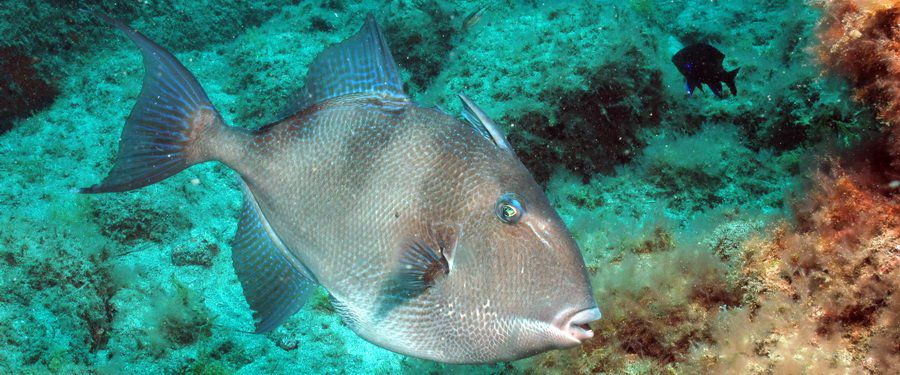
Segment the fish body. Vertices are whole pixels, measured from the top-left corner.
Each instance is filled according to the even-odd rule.
[[[517,359],[551,349],[572,347],[593,336],[586,324],[601,318],[576,244],[540,188],[512,150],[499,128],[470,100],[462,94],[465,122],[434,109],[416,105],[403,92],[396,66],[376,22],[370,15],[358,34],[322,52],[311,65],[304,87],[294,98],[292,116],[254,131],[226,126],[192,75],[170,54],[133,29],[113,20],[143,51],[147,73],[141,95],[126,124],[115,166],[101,184],[81,190],[86,193],[125,191],[152,184],[196,163],[219,160],[239,173],[245,201],[232,247],[233,264],[256,321],[257,333],[272,330],[301,308],[318,286],[327,290],[335,307],[347,325],[366,340],[402,354],[449,363],[485,363]]]
[[[703,43],[696,43],[683,48],[672,57],[672,62],[686,79],[686,91],[691,96],[695,88],[702,88],[702,84],[707,84],[717,97],[722,97],[722,83],[727,84],[733,96],[737,94],[735,78],[740,68],[730,71],[726,71],[723,66],[725,55],[713,46]]]

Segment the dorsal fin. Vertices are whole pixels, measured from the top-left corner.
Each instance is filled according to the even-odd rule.
[[[398,68],[392,56],[381,30],[372,14],[368,14],[362,28],[353,36],[320,52],[309,67],[303,88],[292,96],[283,114],[288,116],[300,111],[311,105],[330,99],[349,94],[360,93],[370,93],[380,96],[390,102],[408,102],[408,98],[403,91]]]
[[[463,103],[463,116],[471,126],[483,136],[491,141],[500,148],[509,152],[514,153],[510,145],[506,139],[502,131],[473,101],[463,94],[457,94]]]

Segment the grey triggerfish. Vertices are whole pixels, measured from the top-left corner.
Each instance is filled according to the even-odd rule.
[[[730,71],[726,71],[723,66],[725,55],[713,46],[703,43],[696,43],[683,48],[672,57],[672,61],[686,79],[686,91],[690,96],[696,87],[702,89],[702,84],[706,84],[717,97],[722,97],[722,83],[727,84],[733,96],[737,94],[735,79],[740,67]]]
[[[174,56],[129,26],[103,16],[131,39],[143,53],[145,72],[142,91],[125,125],[114,165],[102,183],[80,190],[85,193],[119,192],[140,188],[164,179],[194,164],[217,160],[239,173],[245,201],[232,247],[232,261],[259,332],[271,331],[300,309],[319,285],[326,290],[343,321],[361,337],[384,348],[410,356],[452,363],[484,363],[513,360],[552,349],[576,346],[593,335],[587,324],[600,318],[582,256],[574,240],[536,182],[517,157],[500,128],[463,94],[464,120],[415,103],[404,93],[398,69],[377,23],[370,14],[358,34],[321,52],[310,66],[302,89],[294,97],[288,117],[254,131],[227,126],[196,80]]]

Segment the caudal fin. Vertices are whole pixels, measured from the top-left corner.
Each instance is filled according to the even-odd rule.
[[[727,71],[724,81],[729,88],[733,96],[737,94],[737,90],[735,82],[736,75],[737,75],[740,69],[741,68],[737,68],[733,70],[728,72]]]
[[[195,78],[173,55],[140,33],[119,21],[100,13],[99,17],[125,33],[141,50],[145,68],[143,86],[138,99],[127,120],[121,136],[118,153],[113,168],[100,184],[80,189],[80,193],[97,193],[126,191],[146,186],[162,180],[175,174],[189,166],[209,159],[198,142],[199,138],[208,137],[218,128],[225,128],[224,123]]]

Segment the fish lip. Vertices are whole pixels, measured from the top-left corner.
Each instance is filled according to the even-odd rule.
[[[558,316],[553,325],[563,333],[568,345],[579,345],[584,341],[593,337],[593,330],[581,327],[598,320],[603,316],[597,306],[592,307],[581,309],[572,309],[566,310]]]

